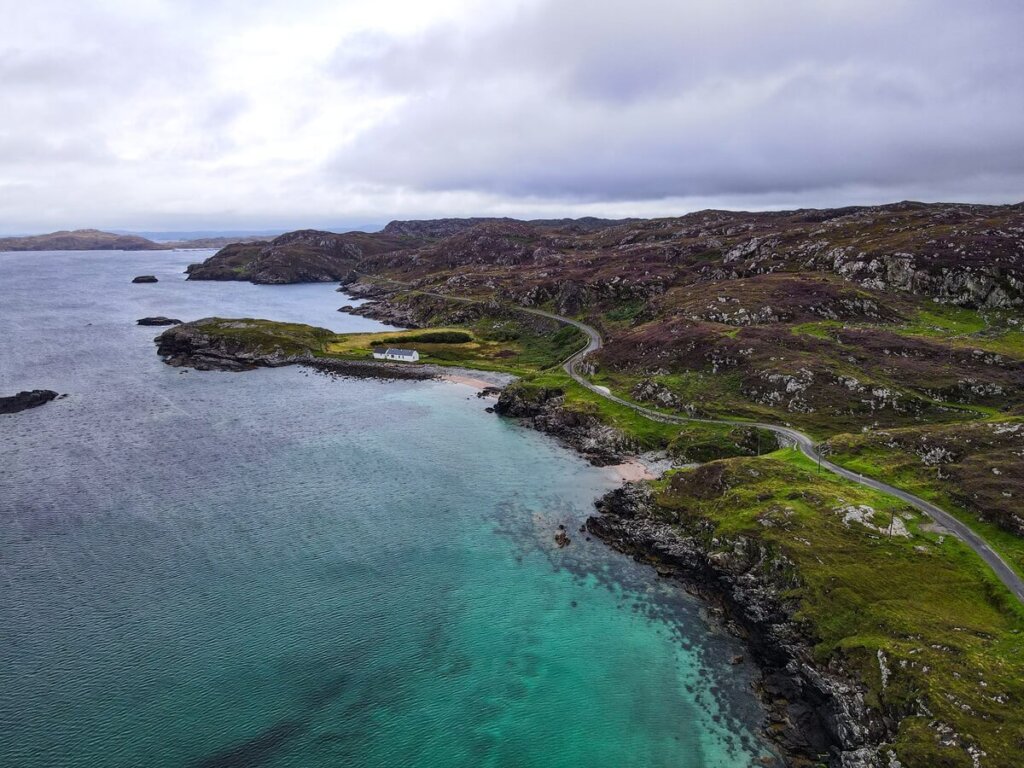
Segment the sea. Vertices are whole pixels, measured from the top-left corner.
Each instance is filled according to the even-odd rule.
[[[296,367],[237,373],[191,371],[164,365],[153,340],[162,329],[136,325],[138,317],[262,317],[355,332],[385,328],[374,321],[337,312],[339,305],[359,303],[328,284],[278,286],[186,281],[183,268],[213,251],[0,253],[0,395],[49,388],[67,396],[19,414],[0,416],[0,765],[5,768],[422,766],[739,768],[780,764],[760,736],[764,715],[753,690],[756,674],[736,640],[721,631],[680,587],[578,530],[599,496],[620,482],[551,439],[490,413],[471,385],[441,381],[403,382],[334,378]],[[558,524],[567,526],[572,542],[562,550],[553,543]],[[140,273],[158,276],[156,284],[132,284]]]

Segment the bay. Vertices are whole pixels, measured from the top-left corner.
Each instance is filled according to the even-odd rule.
[[[237,373],[181,371],[160,363],[152,339],[160,329],[135,326],[137,317],[257,316],[356,331],[382,327],[334,310],[353,301],[327,285],[272,286],[184,281],[183,267],[210,254],[185,252],[0,254],[0,392],[49,387],[69,397],[0,420],[0,766],[63,766],[682,766],[751,766],[770,753],[756,736],[762,716],[748,666],[729,663],[740,647],[703,619],[699,604],[651,571],[577,532],[597,496],[614,486],[615,479],[541,435],[486,413],[472,388],[454,383],[337,380],[296,368]],[[561,551],[552,542],[557,524],[566,524],[574,541]],[[157,284],[130,284],[136,274],[157,274]]]

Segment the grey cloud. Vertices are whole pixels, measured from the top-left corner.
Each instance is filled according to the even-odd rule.
[[[1014,3],[904,2],[666,3],[642,0],[628,6],[550,0],[497,26],[437,28],[415,39],[370,40],[361,50],[340,51],[335,61],[337,77],[353,77],[406,99],[399,111],[342,150],[326,171],[327,175],[426,190],[474,190],[502,195],[556,197],[571,200],[614,200],[814,192],[858,185],[873,188],[884,198],[909,190],[972,190],[995,178],[1024,197],[1024,48],[1016,40],[1024,24],[1024,7]]]

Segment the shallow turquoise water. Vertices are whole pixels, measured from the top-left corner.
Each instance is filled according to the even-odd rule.
[[[754,735],[762,715],[750,690],[750,668],[728,663],[738,647],[703,621],[697,604],[644,568],[577,533],[565,551],[552,547],[558,523],[575,530],[612,479],[542,436],[487,414],[471,389],[460,385],[337,380],[291,368],[241,374],[182,372],[160,364],[151,341],[156,330],[131,324],[146,314],[264,316],[367,330],[373,323],[333,312],[347,300],[328,286],[265,287],[181,281],[180,270],[195,254],[0,254],[0,392],[43,386],[71,394],[67,399],[0,420],[0,766],[749,766],[768,752]],[[139,287],[127,281],[139,273],[158,273],[161,283]]]

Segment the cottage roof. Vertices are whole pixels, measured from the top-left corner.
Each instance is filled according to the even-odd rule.
[[[414,350],[395,348],[387,348],[387,354],[392,355],[404,357],[414,357],[416,353]]]

